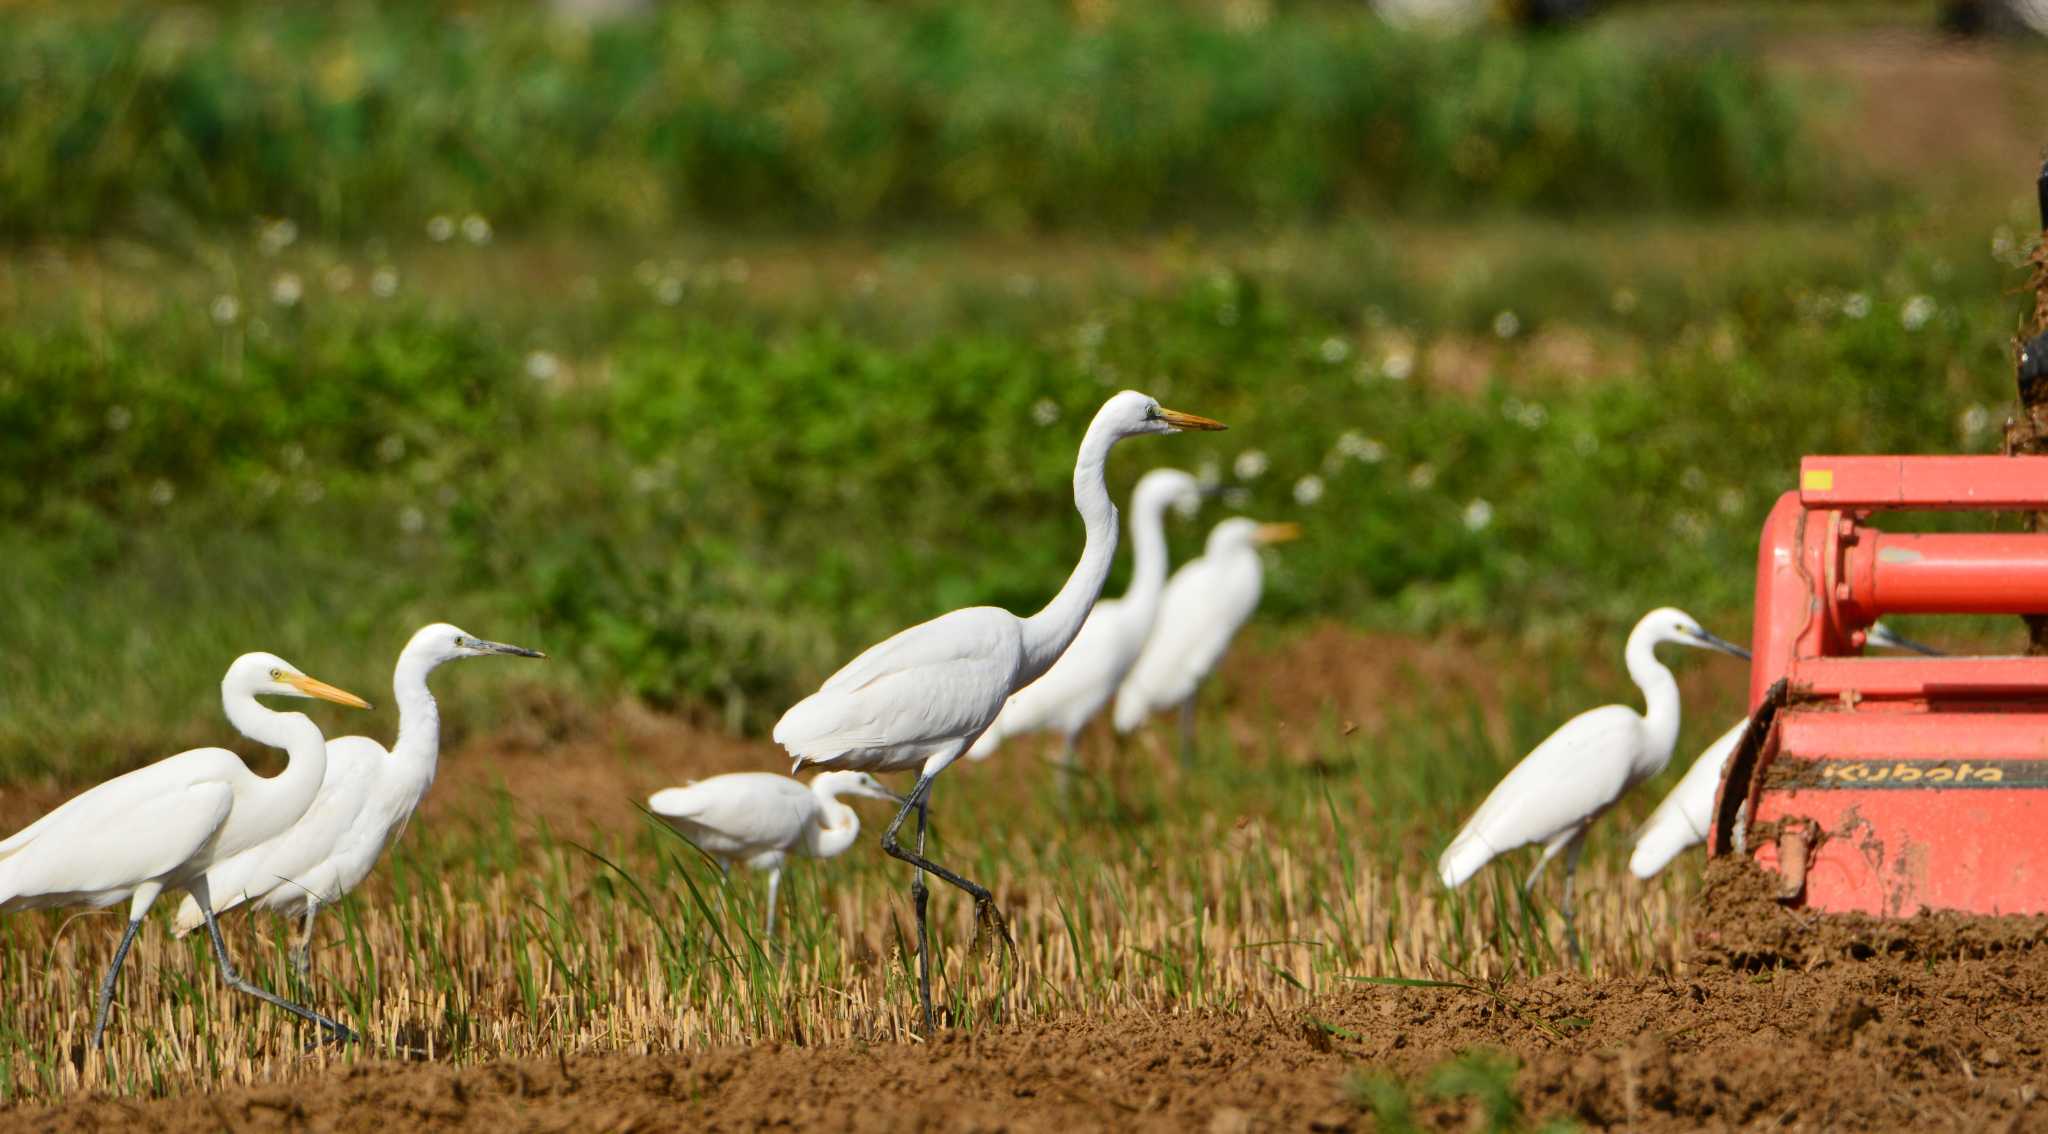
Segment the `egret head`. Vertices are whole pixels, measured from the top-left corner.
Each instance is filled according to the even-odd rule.
[[[274,654],[258,652],[241,655],[230,667],[222,682],[224,694],[235,696],[283,696],[319,699],[356,708],[370,709],[369,703],[355,695],[306,675],[295,666]]]
[[[1140,478],[1132,492],[1133,511],[1160,510],[1171,507],[1185,515],[1193,515],[1201,503],[1203,492],[1198,480],[1191,474],[1175,469],[1160,468],[1149,471]]]
[[[1233,517],[1221,521],[1212,529],[1205,546],[1205,555],[1241,547],[1253,547],[1290,541],[1300,537],[1300,526],[1295,523],[1265,523],[1242,517]]]
[[[827,771],[816,776],[811,784],[813,791],[824,797],[855,796],[878,799],[901,803],[903,798],[890,791],[868,773],[856,771]]]
[[[501,655],[541,658],[546,656],[538,651],[479,638],[451,624],[437,623],[420,628],[408,643],[405,653],[421,656],[433,664],[465,658]]]
[[[1947,656],[1942,651],[1899,635],[1883,622],[1875,622],[1868,628],[1866,638],[1867,644],[1877,647],[1912,652],[1928,656]]]
[[[1199,430],[1220,430],[1226,428],[1222,423],[1192,414],[1165,408],[1150,396],[1134,391],[1124,391],[1110,398],[1098,413],[1097,421],[1112,428],[1119,436]]]
[[[1666,607],[1649,612],[1638,624],[1631,636],[1648,635],[1652,643],[1671,642],[1696,647],[1716,650],[1747,660],[1751,655],[1749,650],[1705,631],[1693,617],[1679,609]]]

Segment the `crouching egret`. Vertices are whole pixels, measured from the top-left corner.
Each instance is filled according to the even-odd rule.
[[[736,773],[721,775],[655,793],[648,801],[648,808],[728,871],[734,861],[769,873],[765,940],[773,936],[780,874],[787,857],[795,852],[819,859],[833,858],[848,849],[858,837],[861,821],[853,808],[839,801],[842,795],[904,802],[863,771],[827,771],[816,776],[808,786],[793,778],[772,773]]]
[[[1657,645],[1672,643],[1718,650],[1744,659],[1748,651],[1704,631],[1692,617],[1674,608],[1661,608],[1644,615],[1628,637],[1625,654],[1628,673],[1644,694],[1646,712],[1618,703],[1585,711],[1568,721],[1519,762],[1493,790],[1439,858],[1438,871],[1446,887],[1457,888],[1499,854],[1537,843],[1545,848],[1525,887],[1532,887],[1546,864],[1561,852],[1565,853],[1563,913],[1569,950],[1578,955],[1572,904],[1572,881],[1588,827],[1634,785],[1659,773],[1670,759],[1680,726],[1679,691],[1673,675],[1654,655]]]
[[[1662,800],[1637,834],[1628,869],[1638,878],[1646,880],[1657,875],[1682,852],[1705,841],[1712,822],[1712,812],[1724,768],[1750,722],[1746,718],[1737,722],[1703,751],[1668,795]],[[1941,651],[1899,636],[1881,622],[1871,626],[1866,634],[1869,645],[1939,656]]]
[[[1156,619],[1167,578],[1167,549],[1163,523],[1165,511],[1172,506],[1198,504],[1202,496],[1199,482],[1190,474],[1172,469],[1155,469],[1142,476],[1133,490],[1129,524],[1132,546],[1132,577],[1123,599],[1102,599],[1095,604],[1073,642],[1045,674],[1010,697],[997,718],[966,753],[970,759],[983,759],[993,754],[1008,737],[1050,730],[1061,738],[1064,789],[1075,764],[1076,736],[1110,699],[1135,662]]]
[[[932,782],[994,721],[1008,697],[1048,671],[1076,636],[1107,576],[1117,540],[1117,511],[1106,490],[1104,467],[1111,448],[1123,438],[1145,434],[1224,428],[1219,422],[1165,408],[1147,395],[1127,390],[1110,398],[1094,417],[1080,445],[1073,476],[1073,497],[1087,533],[1082,555],[1066,583],[1045,607],[1025,619],[991,606],[957,610],[908,629],[863,652],[782,716],[772,734],[800,767],[807,762],[824,767],[876,771],[917,770],[920,777],[881,838],[883,851],[917,868],[910,888],[918,925],[919,990],[925,1030],[932,1030],[924,873],[929,872],[975,898],[978,940],[991,928],[1007,947],[1009,933],[988,889],[922,856]],[[917,851],[899,845],[898,832],[913,809],[918,815]]]
[[[1159,710],[1180,709],[1180,755],[1184,762],[1192,757],[1195,701],[1200,686],[1219,664],[1237,633],[1256,609],[1262,593],[1263,571],[1257,547],[1299,538],[1300,526],[1292,523],[1262,524],[1245,518],[1229,518],[1213,527],[1202,555],[1179,568],[1166,588],[1158,616],[1139,656],[1117,692],[1113,723],[1119,733],[1129,733]]]
[[[395,667],[393,689],[399,712],[399,733],[390,751],[364,735],[338,738],[326,743],[327,771],[310,808],[287,829],[254,847],[216,861],[206,872],[216,916],[244,904],[301,918],[301,931],[290,953],[296,969],[306,972],[316,913],[361,884],[390,840],[401,831],[435,778],[439,747],[439,715],[426,678],[440,664],[457,659],[496,656],[543,657],[538,651],[480,639],[454,626],[440,622],[419,629],[402,650]],[[205,923],[206,913],[189,893],[177,912],[173,931],[181,937]]]
[[[230,960],[212,909],[205,873],[213,864],[268,839],[296,822],[314,800],[326,769],[326,743],[320,728],[304,714],[274,711],[257,701],[258,696],[307,697],[368,709],[363,699],[310,677],[273,654],[251,652],[234,661],[221,683],[222,702],[230,722],[247,738],[286,751],[287,766],[273,778],[257,777],[233,751],[207,747],[180,753],[91,788],[0,843],[0,911],[72,905],[103,907],[129,900],[129,921],[100,989],[92,1045],[100,1047],[119,972],[147,911],[162,891],[184,889],[196,900],[226,984],[327,1029],[339,1039],[352,1038],[350,1031],[333,1019],[285,1000],[241,978]]]

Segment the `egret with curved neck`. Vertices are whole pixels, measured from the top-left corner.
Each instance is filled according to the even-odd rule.
[[[1656,658],[1655,648],[1665,642],[1718,650],[1745,659],[1749,652],[1707,632],[1691,616],[1672,608],[1659,608],[1644,616],[1630,634],[1625,651],[1627,670],[1644,695],[1644,711],[1618,704],[1591,709],[1572,718],[1521,760],[1495,788],[1439,858],[1439,874],[1447,887],[1459,887],[1494,857],[1525,845],[1543,845],[1544,851],[1524,887],[1532,887],[1551,858],[1565,854],[1562,910],[1570,952],[1579,955],[1572,908],[1572,883],[1587,828],[1631,788],[1661,771],[1670,759],[1680,726],[1679,692],[1673,673]]]
[[[860,818],[841,796],[903,801],[863,771],[829,771],[816,776],[808,786],[790,777],[769,773],[732,773],[657,792],[648,800],[648,808],[727,872],[735,861],[769,873],[764,940],[773,936],[780,874],[788,857],[794,853],[820,859],[834,858],[851,847],[860,832]]]
[[[1132,575],[1122,599],[1102,599],[1095,604],[1073,642],[1045,674],[1010,697],[998,717],[966,753],[970,759],[986,759],[1008,738],[1039,731],[1053,731],[1061,737],[1061,768],[1070,773],[1075,765],[1077,735],[1109,700],[1138,657],[1155,622],[1166,583],[1168,563],[1164,518],[1169,507],[1193,508],[1202,500],[1199,484],[1190,474],[1175,469],[1155,469],[1143,475],[1132,492],[1128,526],[1132,544]],[[1064,788],[1072,776],[1063,774],[1060,781]]]
[[[164,890],[186,890],[207,927],[225,983],[320,1026],[339,1039],[352,1036],[339,1022],[265,991],[240,977],[227,953],[211,904],[205,872],[216,862],[259,844],[297,821],[314,800],[326,771],[326,744],[320,728],[304,714],[274,711],[255,700],[259,696],[309,697],[367,709],[362,699],[310,677],[272,653],[251,653],[236,659],[220,684],[226,717],[245,737],[287,752],[287,767],[272,778],[257,776],[231,751],[215,747],[187,751],[107,781],[79,795],[0,844],[0,910],[129,902],[129,922],[100,989],[92,1045],[100,1046],[119,972],[147,911]]]
[[[307,970],[317,913],[359,885],[417,807],[436,776],[440,740],[438,706],[426,679],[441,664],[460,659],[500,656],[543,657],[538,651],[481,639],[447,623],[433,623],[415,632],[402,650],[394,669],[393,692],[399,711],[398,735],[390,750],[364,735],[343,737],[325,743],[326,772],[311,803],[297,822],[265,841],[216,863],[206,874],[216,914],[243,905],[300,917],[301,926],[290,957],[301,973]],[[204,912],[189,894],[177,912],[173,929],[180,937],[204,924]]]
[[[992,934],[1008,946],[1007,930],[988,889],[922,856],[932,781],[991,725],[1008,697],[1049,670],[1079,632],[1106,579],[1116,542],[1117,511],[1108,495],[1104,470],[1110,449],[1123,438],[1145,434],[1221,429],[1219,422],[1164,408],[1147,395],[1127,390],[1109,399],[1095,416],[1082,440],[1073,475],[1073,495],[1087,533],[1081,558],[1061,589],[1044,608],[1024,619],[992,606],[958,610],[905,630],[862,653],[787,712],[776,725],[773,738],[787,749],[796,764],[873,771],[918,770],[919,779],[882,837],[883,851],[915,867],[911,893],[918,921],[920,997],[926,1031],[932,1028],[924,873],[931,873],[975,898],[978,944]],[[918,815],[918,844],[914,852],[898,843],[898,832],[913,809]]]

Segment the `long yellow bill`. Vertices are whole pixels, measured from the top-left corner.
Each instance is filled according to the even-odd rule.
[[[1228,429],[1225,424],[1208,418],[1162,407],[1159,412],[1160,418],[1175,428],[1181,430],[1213,431]]]
[[[1254,532],[1255,541],[1262,544],[1268,544],[1286,542],[1298,539],[1301,535],[1301,526],[1295,522],[1263,523]]]
[[[355,708],[367,709],[371,707],[369,703],[356,695],[304,674],[289,674],[282,677],[284,683],[292,686],[307,696]]]

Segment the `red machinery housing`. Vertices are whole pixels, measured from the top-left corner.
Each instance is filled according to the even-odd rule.
[[[1904,917],[1929,909],[1999,914],[2048,912],[2048,657],[1860,657],[1866,628],[1883,614],[2048,613],[2048,534],[1899,534],[1872,528],[1870,518],[1881,511],[2048,509],[2048,457],[1805,457],[1798,491],[1781,496],[1764,527],[1759,555],[1750,698],[1752,725],[1726,768],[1710,840],[1710,854],[1746,853],[1781,876],[1780,898],[1816,910]]]

